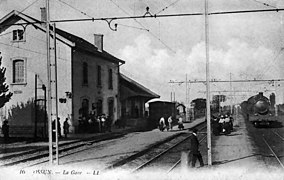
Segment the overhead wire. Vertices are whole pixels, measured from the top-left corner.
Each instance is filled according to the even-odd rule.
[[[264,68],[266,69],[262,69],[264,70],[259,74],[267,74],[268,70],[269,71],[273,64],[275,64],[275,62],[280,54],[281,54],[284,49],[282,48],[278,51],[277,55],[272,59],[274,60],[269,61],[269,64]]]
[[[142,28],[137,27],[133,26],[126,25],[122,24],[118,24],[125,27],[126,27],[142,30],[144,30],[148,32],[154,37],[157,39],[164,45],[173,52],[175,53],[176,52],[172,49],[159,38],[154,34],[147,28],[145,26],[135,19],[134,19]],[[81,13],[82,14],[87,16],[93,19],[93,17],[73,6],[72,6],[69,4],[61,0],[57,0],[64,4]],[[116,3],[114,1],[110,0],[113,4],[114,4],[125,13],[130,16],[132,16],[129,13],[122,8]]]
[[[33,50],[20,47],[18,47],[8,44],[0,42],[0,44],[10,47],[20,49],[25,51],[34,53],[46,56],[46,53],[44,53],[37,51]],[[57,57],[57,58],[62,60],[65,61],[70,61],[70,60],[62,58]]]
[[[2,34],[0,34],[0,37],[8,34],[10,34],[14,31],[12,31]]]
[[[82,11],[77,8],[76,8],[73,6],[61,0],[57,0],[60,2],[64,4],[77,11],[84,15],[89,17],[92,18],[93,18],[93,17]]]
[[[26,7],[20,11],[21,13],[25,11],[26,10],[39,1],[40,0],[36,0],[30,4]]]
[[[177,0],[167,6],[161,9],[161,10],[154,14],[156,14],[156,15],[164,11],[170,7],[175,5],[176,3],[180,1],[181,0]]]
[[[149,30],[148,33],[150,33],[152,36],[158,40],[166,47],[174,53],[176,53],[175,51],[164,42],[156,35]],[[127,11],[122,8],[116,3],[112,0],[110,0],[111,2],[126,14],[129,16],[131,16]],[[132,19],[142,27],[145,29],[149,29],[147,28],[140,22],[135,18]]]
[[[118,23],[116,24],[118,25],[130,28],[137,29],[141,30],[150,31],[149,29],[141,28],[133,26],[126,25]]]
[[[265,6],[272,7],[277,9],[278,8],[274,6],[267,3],[262,2],[257,0],[250,0],[258,3],[259,3]]]

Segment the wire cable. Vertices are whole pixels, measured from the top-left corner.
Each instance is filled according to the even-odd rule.
[[[250,1],[254,1],[261,4],[265,6],[272,7],[277,9],[278,8],[267,3],[262,2],[257,0],[252,0]]]
[[[131,28],[142,30],[149,31],[149,29],[141,28],[133,26],[126,25],[118,23],[116,24],[118,25]]]
[[[21,13],[26,10],[40,0],[36,0],[33,2],[25,8],[19,12],[21,12]]]
[[[12,31],[2,34],[0,34],[0,37],[11,33],[14,31]]]
[[[154,37],[158,40],[166,47],[174,53],[176,53],[175,51],[164,42],[156,35],[149,30],[148,32]],[[129,16],[131,16],[127,11],[122,8],[116,3],[112,0],[109,0],[115,5],[126,14]],[[135,22],[139,24],[139,25],[145,29],[149,29],[147,28],[135,18],[133,18]]]
[[[282,52],[282,50],[284,50],[282,47],[278,52],[276,56],[274,57],[272,61],[271,60],[268,66],[266,66],[266,68],[259,74],[267,74],[267,73],[275,62],[275,61],[279,56]]]
[[[86,16],[89,16],[87,17],[93,18],[93,17],[82,11],[67,3],[61,0],[57,0],[60,2],[64,4],[77,11]]]
[[[170,4],[162,9],[156,13],[155,12],[156,15],[164,11],[170,7],[174,5],[181,0],[176,0],[176,1]]]
[[[20,49],[25,51],[34,53],[39,54],[45,56],[46,56],[46,53],[39,52],[34,50],[24,48],[18,47],[16,47],[12,45],[0,42],[0,44],[10,47]],[[62,58],[57,57],[59,58],[58,59],[65,61],[70,61],[70,60]]]

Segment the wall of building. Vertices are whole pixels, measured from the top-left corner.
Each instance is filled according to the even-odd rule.
[[[92,54],[88,53],[84,51],[77,50],[73,50],[73,63],[72,68],[73,72],[73,89],[74,111],[74,119],[75,125],[78,125],[78,121],[81,117],[79,111],[82,106],[83,99],[88,99],[89,105],[88,111],[91,112],[93,103],[96,106],[98,100],[102,100],[103,107],[102,112],[108,116],[108,101],[111,97],[114,101],[114,106],[113,110],[114,114],[113,120],[115,121],[118,117],[118,112],[117,108],[118,102],[117,103],[118,95],[118,75],[119,71],[118,68],[118,64],[113,63]],[[83,84],[83,63],[88,63],[88,84]],[[113,78],[113,89],[108,89],[108,71],[111,67],[112,71]],[[102,86],[100,87],[97,86],[97,65],[101,66],[101,78]],[[98,115],[97,111],[95,115]]]
[[[146,101],[145,98],[141,97],[130,97],[123,101],[123,110],[124,110],[123,114],[125,117],[138,118],[144,117],[145,109],[145,105]]]
[[[35,75],[37,74],[38,89],[37,90],[38,94],[37,98],[44,98],[44,92],[41,88],[43,84],[47,86],[47,77],[46,44],[46,35],[43,31],[36,29],[32,26],[28,24],[24,36],[25,40],[21,42],[12,42],[12,31],[16,29],[22,29],[22,26],[12,26],[5,31],[1,33],[0,40],[0,49],[2,57],[2,67],[6,67],[6,82],[9,86],[9,91],[13,93],[11,100],[2,108],[1,121],[5,118],[9,118],[9,123],[11,128],[14,126],[29,126],[34,127],[34,113],[33,102],[35,95]],[[68,46],[58,41],[57,43],[58,57],[58,97],[64,97],[66,91],[71,91],[71,51]],[[13,60],[18,58],[25,60],[25,83],[19,84],[13,84]],[[71,115],[71,100],[68,100],[66,104],[59,104],[59,117],[65,118],[66,116]]]

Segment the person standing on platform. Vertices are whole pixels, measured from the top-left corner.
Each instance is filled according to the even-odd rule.
[[[179,130],[183,130],[184,129],[182,117],[180,115],[178,122],[178,126]]]
[[[8,143],[9,139],[9,127],[8,122],[6,119],[3,123],[2,127],[2,131],[4,138],[4,143]]]
[[[68,118],[65,119],[67,120],[65,120],[63,125],[65,138],[67,138],[67,134],[69,134],[69,126],[70,126],[68,122]]]
[[[192,162],[192,167],[195,167],[196,160],[198,159],[200,164],[200,167],[203,167],[204,166],[204,162],[203,161],[202,156],[199,150],[199,142],[197,136],[197,129],[194,128],[193,131],[191,139],[191,146]]]
[[[101,129],[103,133],[105,132],[106,128],[106,118],[105,114],[102,114],[101,119]]]
[[[168,119],[169,129],[172,130],[172,117],[170,115]]]
[[[160,131],[163,131],[165,127],[165,120],[163,116],[162,116],[159,121],[159,127]]]
[[[57,121],[58,126],[57,124],[58,128],[58,130],[57,128],[59,137],[60,139],[62,137],[61,132],[61,127],[60,118],[58,116]]]

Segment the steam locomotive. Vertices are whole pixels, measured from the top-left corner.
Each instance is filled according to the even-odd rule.
[[[270,126],[273,122],[277,121],[276,120],[274,112],[274,108],[271,105],[269,99],[263,95],[263,92],[260,92],[260,93],[256,95],[251,97],[246,101],[242,102],[240,106],[245,119],[248,120],[253,123],[254,126],[256,127],[264,125],[265,126]]]

